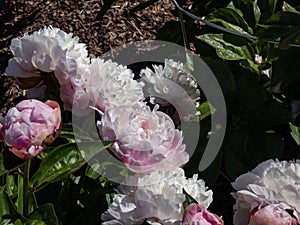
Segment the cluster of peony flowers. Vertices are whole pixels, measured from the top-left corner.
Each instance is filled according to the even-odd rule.
[[[232,185],[238,191],[233,195],[236,199],[234,222],[235,225],[297,225],[300,221],[300,182],[300,161],[281,161],[267,160],[259,165],[251,171],[238,177]]]
[[[207,189],[203,180],[199,179],[197,175],[187,179],[181,166],[188,162],[189,156],[183,143],[183,136],[181,131],[177,129],[171,116],[159,110],[159,106],[174,105],[180,119],[188,119],[199,114],[197,109],[200,96],[198,86],[190,72],[186,69],[182,63],[166,59],[164,66],[153,66],[154,70],[147,68],[140,71],[140,80],[134,79],[134,73],[129,69],[110,60],[105,61],[99,58],[89,58],[85,44],[79,43],[79,38],[51,26],[35,32],[31,35],[27,34],[20,38],[13,38],[11,45],[11,50],[14,56],[9,62],[6,71],[7,76],[13,76],[20,87],[27,90],[28,97],[41,98],[47,98],[47,90],[54,89],[56,84],[59,89],[60,98],[65,109],[70,110],[77,116],[85,116],[95,108],[101,118],[97,123],[101,140],[113,142],[109,150],[129,169],[134,172],[133,176],[125,177],[124,183],[119,186],[113,202],[108,209],[102,216],[103,224],[142,224],[146,222],[150,224],[176,224],[220,225],[224,222],[214,214],[210,213],[207,209],[212,201],[212,191]],[[20,103],[8,112],[1,127],[0,137],[5,141],[15,155],[25,159],[34,157],[41,152],[45,144],[53,141],[61,126],[60,110],[57,102],[51,101],[44,103],[31,99]],[[188,195],[196,202],[190,204],[185,210],[183,206]],[[152,110],[147,104],[146,97],[150,97],[148,104],[153,103]]]
[[[77,116],[85,116],[95,108],[101,118],[97,123],[101,140],[113,142],[109,149],[134,175],[125,177],[123,183],[118,187],[112,203],[101,217],[103,225],[137,225],[141,224],[164,225],[223,225],[224,223],[220,217],[208,211],[208,207],[213,200],[213,193],[205,186],[205,182],[195,175],[191,178],[186,178],[184,171],[181,167],[190,160],[183,141],[183,133],[174,125],[174,118],[159,110],[159,105],[164,107],[171,104],[175,107],[180,119],[188,119],[199,114],[197,109],[200,96],[198,86],[190,72],[180,63],[167,58],[163,66],[153,65],[153,69],[147,68],[140,71],[140,79],[135,81],[133,72],[125,66],[98,58],[89,58],[85,45],[79,42],[78,38],[57,28],[46,27],[42,30],[12,40],[11,49],[14,56],[9,62],[6,71],[7,76],[13,76],[20,87],[27,90],[28,98],[47,98],[47,90],[58,87],[61,100],[65,109],[70,110]],[[249,172],[238,177],[232,185],[238,191],[233,195],[236,199],[234,225],[297,225],[300,221],[300,160],[294,162],[267,160]],[[35,157],[47,146],[55,140],[62,126],[62,121],[59,103],[50,99],[44,103],[35,99],[29,99],[21,102],[9,110],[6,116],[0,120],[0,141],[4,141],[12,153],[23,159],[29,159]],[[150,97],[150,103],[154,104],[153,109],[146,104],[146,97]]]
[[[200,179],[195,175],[191,178],[186,179],[183,169],[178,168],[174,170],[164,171],[156,171],[146,175],[136,174],[133,176],[126,177],[125,182],[118,187],[118,192],[114,197],[114,201],[106,212],[102,215],[103,225],[109,225],[118,224],[122,225],[129,224],[135,225],[144,224],[145,220],[149,224],[163,225],[180,224],[190,225],[194,224],[201,225],[221,225],[225,223],[217,216],[207,211],[207,208],[213,200],[212,196],[213,194],[211,190],[207,190],[204,181]],[[191,196],[196,202],[191,204],[184,210],[183,203],[186,198],[185,193]]]

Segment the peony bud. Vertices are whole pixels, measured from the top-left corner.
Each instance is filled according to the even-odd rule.
[[[297,220],[290,215],[283,207],[282,205],[278,204],[271,204],[261,208],[256,208],[250,217],[249,225],[297,225]]]
[[[185,209],[183,217],[183,225],[224,225],[224,223],[221,218],[220,218],[214,214],[209,212],[206,208],[198,204],[194,203],[192,203]]]
[[[22,101],[9,110],[7,114],[3,120],[2,127],[0,127],[0,135],[14,154],[20,158],[25,159],[33,158],[41,152],[43,148],[53,142],[59,133],[61,126],[61,115],[59,105],[57,102],[49,100],[45,103],[32,99]]]

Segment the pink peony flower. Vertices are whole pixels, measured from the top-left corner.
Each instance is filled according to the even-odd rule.
[[[32,99],[22,101],[9,110],[3,121],[2,127],[0,132],[4,140],[14,154],[20,158],[25,159],[33,158],[41,152],[45,146],[51,144],[54,140],[59,132],[61,127],[61,115],[59,106],[57,102],[49,100],[45,103]]]
[[[232,195],[236,198],[236,204],[233,208],[236,210],[233,221],[235,225],[248,225],[251,212],[253,212],[259,207],[274,204],[280,204],[286,210],[290,210],[295,218],[299,221],[300,215],[299,211],[300,205],[300,185],[299,181],[300,177],[300,160],[292,161],[267,160],[267,161],[261,163],[255,168],[253,170],[238,177],[232,185],[237,191],[237,192]]]
[[[137,106],[131,107],[126,106],[122,107],[116,107],[105,111],[99,126],[103,140],[115,141],[111,149],[112,152],[131,170],[137,173],[141,173],[145,174],[153,171],[170,170],[177,168],[181,166],[188,161],[189,156],[185,149],[185,145],[181,143],[183,139],[182,134],[179,130],[175,129],[174,123],[167,114],[155,110],[151,111],[149,107],[141,107]]]
[[[191,203],[185,210],[183,216],[183,225],[224,225],[224,223],[221,218],[220,218],[214,214],[210,213],[206,208],[198,204],[194,203]]]
[[[250,217],[249,225],[297,225],[297,220],[290,215],[285,209],[284,205],[278,204],[272,204],[265,206],[261,207],[261,206],[255,209]]]

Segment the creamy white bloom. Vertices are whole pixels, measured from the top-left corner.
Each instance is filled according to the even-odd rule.
[[[87,97],[86,90],[89,72],[89,62],[88,53],[84,44],[78,42],[78,37],[73,37],[71,33],[66,33],[58,28],[54,28],[50,26],[37,31],[30,35],[27,33],[22,37],[13,39],[10,47],[14,57],[9,60],[8,66],[6,69],[6,75],[14,77],[21,88],[26,89],[30,89],[30,95],[35,96],[42,95],[41,91],[46,88],[42,86],[49,84],[49,81],[54,75],[57,80],[60,87],[60,96],[64,103],[65,107],[70,110],[74,104],[82,109],[87,107]],[[55,88],[51,86],[50,88]]]
[[[86,47],[86,45],[82,43],[79,43],[79,38],[75,36],[74,38],[72,33],[67,33],[63,31],[58,28],[54,28],[50,26],[38,31],[33,33],[32,36],[45,36],[53,38],[57,40],[60,48],[65,52],[66,60],[60,60],[55,71],[54,72],[55,76],[59,83],[60,87],[60,96],[64,104],[65,108],[71,110],[74,105],[73,113],[81,114],[83,109],[88,110],[89,97],[87,93],[88,82],[90,73],[89,71],[90,61]]]
[[[125,66],[116,63],[111,61],[112,60],[105,61],[99,58],[91,59],[89,85],[89,93],[93,103],[95,107],[102,111],[110,108],[124,105],[128,106],[132,106],[138,104],[143,104],[142,101],[144,100],[143,89],[144,84],[133,79],[134,75],[132,71]]]
[[[161,104],[161,105],[172,104],[176,109],[182,118],[188,118],[195,115],[199,114],[196,108],[199,106],[198,100],[200,99],[200,92],[197,83],[192,75],[189,70],[186,69],[182,63],[173,61],[172,59],[166,59],[164,67],[155,65],[153,66],[154,71],[148,68],[141,70],[140,75],[142,79],[145,83],[145,95],[155,98],[155,102]]]
[[[54,71],[59,63],[59,59],[60,60],[66,61],[66,55],[62,48],[60,47],[57,39],[46,36],[34,36],[26,34],[21,38],[14,38],[11,42],[10,48],[14,56],[14,57],[9,60],[8,65],[5,72],[9,76],[14,76],[19,85],[29,88],[36,86],[41,80],[41,76],[45,73],[49,73]]]
[[[212,190],[207,190],[209,189],[205,186],[205,182],[201,179],[198,179],[198,174],[194,174],[192,178],[190,178],[186,179],[184,184],[183,186],[185,190],[193,199],[197,201],[198,204],[203,206],[207,209],[213,200],[213,194]]]
[[[183,171],[179,169],[174,171],[157,171],[145,176],[135,175],[136,176],[127,177],[124,184],[120,185],[119,190],[120,193],[116,195],[114,202],[107,212],[102,215],[102,221],[108,221],[103,223],[104,225],[109,224],[113,224],[112,221],[119,222],[114,224],[125,224],[123,225],[132,224],[142,224],[145,219],[150,218],[156,218],[160,220],[176,219],[180,220],[182,216],[182,203],[186,199],[181,185],[182,181],[178,181],[178,179],[183,179]],[[128,207],[123,207],[125,205]]]
[[[184,169],[178,168],[171,171],[156,171],[148,175],[143,176],[136,174],[134,176],[130,176],[126,178],[124,183],[118,187],[119,192],[116,196],[113,203],[110,207],[107,212],[102,215],[102,220],[107,222],[103,224],[113,224],[112,220],[117,224],[142,224],[146,218],[152,224],[180,224],[183,214],[183,209],[182,204],[185,200],[185,196],[183,190],[192,190],[196,182],[188,182],[184,174]],[[194,193],[189,193],[192,197],[196,197]],[[193,187],[188,187],[183,185],[190,185]],[[204,192],[207,192],[205,188]],[[209,200],[203,201],[208,202]]]
[[[238,191],[233,195],[236,199],[236,204],[235,209],[237,210],[234,217],[234,225],[247,225],[248,223],[250,213],[257,207],[263,203],[265,205],[278,203],[286,205],[285,209],[290,209],[294,211],[294,215],[299,221],[300,197],[300,160],[293,161],[289,161],[267,160],[259,165],[251,171],[238,177],[232,185]]]

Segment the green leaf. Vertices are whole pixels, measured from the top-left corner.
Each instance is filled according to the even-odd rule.
[[[236,31],[244,34],[250,34],[247,32],[242,28],[236,25],[230,23],[224,20],[216,18],[212,18],[214,19],[210,19],[210,22],[214,22],[214,23],[218,22],[223,24],[223,26],[230,30]]]
[[[261,14],[260,9],[257,3],[257,0],[255,0],[253,3],[253,11],[255,20],[255,24],[257,24],[259,22]]]
[[[172,43],[183,44],[183,41],[181,27],[179,22],[177,21],[168,21],[170,22],[166,22],[159,30],[157,34],[157,39],[160,40],[172,42]]]
[[[251,27],[249,27],[249,26],[242,16],[234,9],[230,8],[221,8],[211,13],[206,16],[206,19],[212,22],[218,22],[222,23],[225,27],[229,29],[233,29],[236,31],[244,33],[248,33],[253,34],[253,31]]]
[[[0,217],[0,225],[12,225],[11,220],[9,219],[1,219]]]
[[[5,167],[4,164],[4,156],[1,152],[0,157],[0,176],[1,176],[9,172]]]
[[[183,203],[183,207],[186,208],[191,204],[194,203],[198,203],[194,198],[185,191],[185,190],[184,188],[183,192],[186,198],[184,202]]]
[[[8,196],[11,197],[17,196],[18,192],[18,188],[16,183],[15,182],[15,176],[13,175],[7,175],[6,178],[6,187]]]
[[[78,169],[83,165],[94,155],[100,152],[106,148],[112,143],[108,142],[103,142],[101,145],[101,142],[81,142],[79,150],[77,143],[71,143],[59,146],[53,150],[45,157],[41,164],[39,168],[33,176],[31,182],[32,185],[36,185],[38,187],[50,183],[55,182],[62,179]]]
[[[18,175],[18,191],[17,206],[17,212],[22,215],[23,215],[23,178],[19,173]]]
[[[19,219],[15,221],[14,225],[23,225],[22,221]]]
[[[258,6],[257,5],[257,1],[241,0],[232,0],[234,1],[227,6],[229,8],[231,8],[240,14],[240,16],[244,18],[247,24],[253,28],[255,28],[255,27],[259,20],[260,16],[260,10]]]
[[[283,11],[285,11],[290,12],[298,14],[300,14],[300,12],[298,11],[293,7],[286,2],[284,0],[283,5],[283,9],[282,7]]]
[[[207,101],[203,102],[199,107],[199,110],[201,114],[199,115],[199,119],[202,120],[207,117],[214,113],[215,113],[216,109]]]
[[[58,225],[58,221],[52,204],[45,204],[36,209],[36,210],[29,215],[29,220],[24,224],[29,225]]]
[[[7,195],[5,190],[5,186],[1,186],[0,189],[0,217],[1,217],[5,215],[10,215],[10,208],[9,199]]]
[[[257,3],[260,9],[261,14],[260,21],[261,22],[263,22],[270,18],[274,13],[276,8],[277,2],[277,0],[258,0]]]
[[[96,179],[100,176],[99,172],[98,172],[101,167],[101,164],[97,162],[98,163],[95,163],[89,167],[88,167],[86,172],[85,174],[86,176],[91,178],[92,179]]]
[[[243,38],[235,37],[231,35],[223,34],[206,34],[198,36],[197,37],[198,39],[206,43],[212,47],[215,48],[217,55],[221,58],[227,60],[236,60],[247,59],[252,60],[252,55],[253,51],[249,45],[248,44]]]
[[[293,138],[296,142],[299,146],[300,144],[300,127],[296,126],[294,126],[294,125],[290,123],[291,133],[291,134]]]
[[[246,69],[247,69],[251,72],[253,73],[260,74],[261,72],[259,68],[259,65],[255,63],[251,60],[247,59],[248,60],[241,60],[240,62],[240,66],[241,66]]]
[[[282,39],[284,40],[281,40],[280,44],[280,48],[283,49],[288,49],[290,47],[289,44],[292,44],[299,36],[300,38],[299,34],[300,36],[300,30],[296,30],[296,31],[287,36]]]

